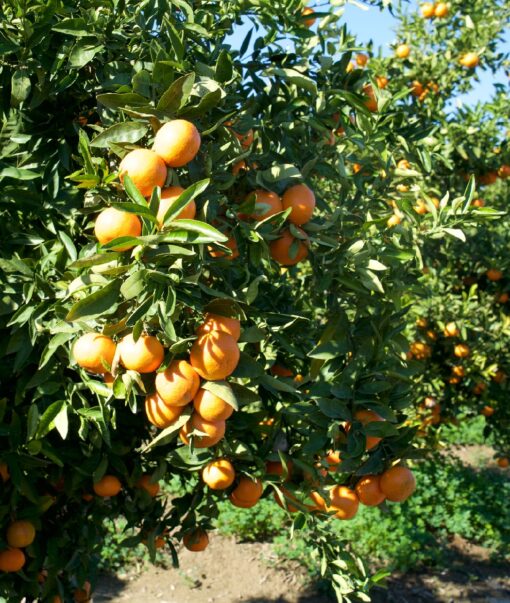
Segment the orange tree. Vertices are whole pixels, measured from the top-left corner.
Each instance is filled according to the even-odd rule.
[[[318,563],[339,596],[365,596],[373,582],[347,542],[325,536],[324,521],[354,517],[360,503],[404,502],[416,485],[405,460],[414,458],[413,429],[404,424],[412,397],[405,336],[405,296],[417,283],[416,255],[427,238],[449,235],[477,221],[469,199],[459,195],[424,229],[402,194],[406,169],[398,162],[405,156],[417,157],[415,172],[426,170],[429,127],[397,105],[408,87],[389,92],[370,70],[348,67],[356,42],[338,23],[340,8],[309,16],[298,2],[254,5],[212,1],[193,6],[185,2],[7,1],[1,18],[3,153],[0,161],[2,226],[2,406],[0,593],[42,601],[87,600],[96,579],[97,554],[109,521],[122,516],[136,533],[123,544],[146,543],[152,556],[161,545],[169,548],[175,560],[179,543],[194,551],[204,550],[219,501],[227,497],[237,507],[251,507],[265,495],[295,514],[294,529],[310,526]],[[239,50],[232,50],[224,40],[242,16],[254,25]],[[180,481],[183,494],[168,501],[158,488],[170,476]]]
[[[430,126],[426,151],[418,158],[407,154],[405,167],[413,169],[417,160],[425,161],[421,174],[407,170],[408,180],[403,195],[414,210],[414,218],[426,226],[433,223],[450,201],[444,198],[439,207],[439,199],[446,190],[462,192],[468,179],[473,175],[471,206],[484,219],[483,226],[463,232],[453,232],[454,238],[431,239],[422,249],[424,269],[417,296],[413,298],[409,336],[415,341],[410,350],[411,366],[417,373],[417,408],[416,425],[433,428],[429,433],[433,439],[441,436],[441,422],[482,413],[487,418],[486,435],[493,438],[502,467],[510,450],[507,375],[509,369],[506,351],[508,344],[508,234],[507,199],[510,156],[507,141],[509,122],[508,93],[498,84],[491,100],[469,107],[455,106],[458,95],[473,89],[481,70],[496,71],[508,63],[508,57],[499,47],[509,16],[508,7],[501,2],[425,3],[401,13],[397,39],[409,45],[409,56],[404,60],[377,57],[373,59],[374,68],[388,79],[388,89],[408,87],[410,94],[403,102],[407,111],[425,127]]]

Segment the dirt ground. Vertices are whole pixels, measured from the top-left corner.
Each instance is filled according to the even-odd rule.
[[[128,575],[122,578],[104,576],[94,597],[94,603],[308,603],[332,603],[331,599],[311,586],[301,568],[290,564],[283,565],[272,553],[270,544],[236,544],[234,540],[215,536],[207,550],[199,555],[182,550],[179,569],[148,568],[140,575]],[[425,571],[392,577],[386,590],[378,589],[372,594],[374,603],[510,603],[510,565],[496,566],[490,563],[485,550],[458,539],[452,545],[455,556],[449,569],[441,571]]]

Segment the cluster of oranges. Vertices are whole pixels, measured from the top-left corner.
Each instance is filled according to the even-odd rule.
[[[449,8],[447,4],[443,2],[436,3],[436,4],[428,2],[421,5],[420,9],[423,17],[428,19],[437,18],[445,18],[449,12]]]
[[[17,520],[10,524],[7,529],[6,534],[7,549],[0,551],[0,571],[5,572],[18,572],[25,564],[26,560],[25,555],[22,549],[31,545],[35,538],[36,532],[34,525],[30,521],[24,520]]]

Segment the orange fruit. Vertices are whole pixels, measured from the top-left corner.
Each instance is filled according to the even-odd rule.
[[[89,493],[83,493],[82,496],[82,500],[84,500],[86,502],[90,502],[92,501],[94,497]]]
[[[506,381],[507,377],[506,373],[502,370],[498,369],[492,378],[493,381],[499,384],[503,383]]]
[[[460,358],[465,358],[469,356],[470,354],[470,349],[468,345],[463,343],[461,343],[454,346],[454,355]]]
[[[282,199],[283,210],[292,208],[287,220],[296,225],[300,226],[311,220],[315,205],[315,196],[312,190],[304,184],[299,184],[291,187],[284,192]]]
[[[276,476],[283,477],[284,473],[284,467],[281,461],[266,461],[266,474]],[[293,464],[291,460],[287,460],[286,465],[287,471],[287,475],[286,482],[290,479],[292,472]]]
[[[204,379],[212,381],[218,380],[222,380],[233,373],[237,366],[240,356],[239,348],[235,339],[230,335],[222,331],[212,331],[199,337],[194,343],[191,349],[190,356],[191,364],[197,373]]]
[[[434,16],[437,18],[443,18],[447,16],[449,11],[448,5],[445,2],[441,2],[435,5]]]
[[[464,377],[465,375],[465,370],[463,366],[456,365],[458,366],[452,366],[452,373],[457,377]]]
[[[95,223],[94,233],[100,244],[105,244],[117,238],[130,236],[137,237],[141,235],[142,227],[140,220],[135,214],[118,210],[112,207],[109,207],[101,212],[98,216]],[[117,248],[118,251],[123,251],[133,248],[134,244],[122,246]]]
[[[476,199],[471,202],[471,205],[474,207],[480,208],[485,206],[485,201],[482,199]]]
[[[156,376],[155,383],[156,391],[167,406],[184,406],[191,402],[199,390],[200,384],[200,379],[197,373],[191,365],[185,360],[174,360],[163,372],[159,372]]]
[[[110,497],[117,496],[123,488],[120,481],[116,476],[110,475],[105,475],[98,481],[93,484],[94,491],[98,496],[103,497]]]
[[[295,265],[306,258],[308,254],[308,238],[304,232],[299,228],[300,233],[306,237],[304,240],[295,238],[289,230],[284,230],[278,239],[272,241],[269,246],[271,258],[281,265],[286,266],[290,266]]]
[[[19,520],[10,524],[6,533],[6,539],[9,547],[16,548],[24,548],[30,545],[34,541],[36,533],[34,525],[29,521],[23,520]]]
[[[336,485],[331,488],[330,494],[331,503],[327,511],[335,511],[334,517],[343,520],[348,520],[353,518],[357,513],[359,506],[359,500],[357,494],[350,488],[343,486]]]
[[[229,127],[229,129],[232,133],[238,140],[243,148],[244,149],[248,149],[252,144],[254,140],[254,132],[251,128],[244,133],[240,133],[234,130],[233,128]],[[225,125],[229,126],[231,122],[226,122]]]
[[[232,414],[234,410],[232,406],[210,391],[205,389],[200,389],[194,399],[193,403],[195,411],[204,419],[207,421],[214,421],[227,420]]]
[[[309,510],[312,511],[327,512],[327,504],[325,500],[320,493],[316,491],[312,491],[308,496],[314,503],[313,505],[308,505]]]
[[[487,172],[483,174],[479,174],[477,177],[479,184],[484,185],[491,185],[495,183],[497,181],[498,175],[496,171],[490,171],[492,172]]]
[[[508,458],[506,457],[500,457],[499,459],[498,457],[497,463],[500,468],[508,468],[510,464],[510,462]]]
[[[481,382],[477,383],[476,383],[472,391],[476,395],[480,395],[486,390],[487,386],[485,383]]]
[[[378,104],[377,100],[372,84],[368,84],[363,87],[363,93],[369,98],[363,102],[368,110],[372,112],[378,112]],[[356,173],[359,170],[355,170]]]
[[[388,228],[391,228],[396,226],[402,222],[401,217],[395,214],[388,218],[387,223]]]
[[[255,195],[255,204],[254,213],[248,217],[257,221],[261,221],[279,212],[283,211],[281,198],[275,193],[270,191],[266,191],[262,189],[258,189],[247,195],[246,200]]]
[[[151,497],[156,497],[160,490],[159,482],[151,482],[152,476],[148,474],[143,474],[136,484],[137,487],[142,489],[146,491]]]
[[[428,322],[427,318],[421,317],[420,317],[416,319],[416,324],[418,328],[424,329],[428,327]]]
[[[385,420],[376,412],[371,410],[362,409],[354,412],[354,419],[362,423],[362,425],[366,425],[373,422],[381,422]],[[380,442],[382,438],[373,436],[366,436],[366,450],[369,450],[373,448]],[[350,424],[346,425],[347,432],[350,427]]]
[[[79,338],[74,344],[72,350],[72,354],[75,361],[79,366],[93,373],[102,374],[109,372],[103,363],[111,365],[115,355],[116,345],[110,337],[97,333],[86,333]]]
[[[24,565],[26,561],[24,553],[19,549],[16,548],[7,549],[0,552],[0,572],[11,573],[20,571]]]
[[[189,434],[194,430],[202,432],[207,435],[193,435],[193,443],[195,448],[207,448],[215,445],[224,437],[226,425],[224,420],[212,421],[207,421],[195,412],[191,418],[181,429],[179,433],[181,441],[186,444],[190,444]]]
[[[302,10],[301,15],[304,16],[312,15],[314,14],[314,10],[310,7],[306,7]],[[316,20],[315,18],[311,18],[303,20],[304,25],[309,28],[311,28],[314,24]]]
[[[190,532],[186,533],[183,538],[183,543],[186,548],[190,551],[195,552],[200,552],[206,549],[209,543],[209,540],[207,532],[201,528],[196,528]]]
[[[52,600],[51,603],[63,603],[63,602],[62,598],[58,595],[55,595]]]
[[[231,170],[233,175],[236,176],[240,173],[241,170],[245,170],[245,172],[248,168],[248,167],[245,160],[240,160],[233,165]]]
[[[498,269],[492,268],[488,270],[487,269],[486,275],[488,279],[489,280],[495,282],[501,280],[503,277],[503,272]]]
[[[437,335],[433,330],[429,330],[426,332],[426,336],[430,339],[434,341],[437,340]]]
[[[202,469],[202,479],[212,490],[223,490],[229,488],[232,484],[235,478],[235,471],[231,462],[226,459],[219,459],[210,462]]]
[[[447,337],[457,337],[461,334],[455,322],[450,322],[445,325],[444,332],[444,336]]]
[[[400,159],[397,164],[397,168],[403,170],[409,170],[411,166],[410,165],[409,161],[405,159]]]
[[[121,182],[123,182],[124,175],[128,175],[131,179],[137,188],[144,197],[150,197],[155,187],[162,187],[166,181],[167,173],[167,169],[165,163],[157,154],[150,150],[146,149],[135,149],[127,154],[121,162],[119,168]]]
[[[498,170],[498,174],[499,178],[504,179],[506,179],[510,177],[510,165],[502,165]]]
[[[424,91],[424,87],[423,86],[418,80],[414,80],[412,83],[411,88],[411,94],[416,97],[421,97]]]
[[[410,344],[410,355],[418,360],[423,360],[429,358],[431,355],[432,351],[431,347],[427,344],[419,341],[416,341]]]
[[[478,54],[473,52],[468,52],[460,57],[459,61],[461,65],[467,68],[472,69],[479,65],[480,60]]]
[[[154,545],[156,549],[159,549],[164,548],[166,544],[166,539],[161,536],[156,536],[154,540]],[[145,539],[143,539],[142,542],[144,545],[148,546],[148,541]]]
[[[184,188],[177,186],[171,186],[162,190],[161,194],[161,198],[157,214],[157,219],[159,228],[163,228],[164,217],[170,208],[184,191]],[[191,200],[177,216],[175,219],[194,219],[196,215],[196,205],[194,200]]]
[[[383,502],[386,497],[380,487],[380,476],[376,475],[368,475],[361,478],[356,485],[355,490],[360,502],[366,506],[376,506]]]
[[[376,82],[379,89],[385,89],[388,85],[389,81],[387,77],[385,76],[376,76]]]
[[[404,59],[410,56],[410,47],[406,44],[401,44],[396,48],[395,52],[397,57],[401,59]]]
[[[90,582],[86,581],[83,585],[83,587],[75,590],[73,595],[75,603],[88,603],[90,600],[91,591],[91,587]]]
[[[497,301],[500,303],[507,303],[510,299],[510,295],[506,292],[504,292],[498,295]]]
[[[485,405],[480,412],[481,414],[487,418],[492,416],[493,415],[495,411],[494,408],[488,405]]]
[[[129,370],[133,370],[142,373],[149,373],[157,370],[163,361],[164,357],[164,349],[162,345],[156,337],[147,335],[141,335],[135,343],[132,333],[124,337],[119,345],[120,349],[120,359],[124,367]]]
[[[243,475],[240,479],[238,484],[233,491],[231,495],[234,499],[236,503],[240,503],[236,506],[241,506],[244,504],[252,506],[259,500],[263,492],[263,483],[258,479],[253,480]]]
[[[146,416],[152,424],[161,429],[168,427],[178,419],[184,410],[184,406],[170,405],[166,404],[156,391],[145,398],[145,408]]]
[[[423,4],[422,4],[420,8],[422,16],[425,18],[432,18],[434,15],[434,10],[435,8],[433,3],[427,2]]]
[[[294,376],[294,374],[291,370],[284,366],[279,364],[274,364],[270,369],[271,374],[275,376],[284,377],[290,378]]]
[[[390,468],[383,473],[380,477],[380,488],[388,500],[394,502],[403,502],[416,490],[416,480],[411,470],[401,465],[397,465]]]
[[[112,389],[114,384],[115,378],[111,373],[105,373],[103,376],[103,380],[106,386]]]
[[[228,240],[222,244],[230,249],[232,253],[228,254],[222,250],[217,250],[210,246],[208,246],[208,250],[210,254],[213,258],[224,258],[230,261],[235,259],[239,257],[239,253],[236,240],[233,236],[230,236]]]
[[[237,319],[211,313],[207,313],[203,322],[197,329],[196,334],[200,336],[213,331],[220,331],[231,335],[235,340],[237,342],[240,336],[240,321]]]
[[[201,142],[201,137],[196,127],[189,121],[182,119],[176,119],[162,125],[155,135],[153,150],[157,155],[163,159],[167,166],[172,167],[182,167],[194,159],[199,150]]]
[[[367,55],[362,53],[358,53],[356,56],[356,62],[358,66],[363,67],[367,64],[368,60],[368,56]]]
[[[0,477],[4,483],[8,481],[10,478],[10,473],[8,467],[8,465],[4,462],[0,462]]]
[[[324,460],[328,466],[328,471],[332,472],[337,470],[337,466],[342,462],[339,451],[330,450],[324,458]]]

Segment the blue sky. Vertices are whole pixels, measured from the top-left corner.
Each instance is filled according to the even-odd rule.
[[[344,15],[344,19],[348,26],[349,31],[357,36],[358,41],[362,44],[372,40],[375,48],[381,46],[385,55],[384,48],[389,52],[388,46],[395,38],[396,19],[392,16],[388,10],[381,11],[376,7],[368,7],[368,10],[363,10],[354,5],[346,5]],[[502,72],[495,75],[487,71],[479,71],[480,80],[471,92],[461,96],[458,100],[463,103],[471,105],[480,100],[490,99],[494,91],[493,84],[497,82],[508,84],[508,77]],[[227,41],[238,49],[250,27],[249,24],[238,27],[234,35]],[[503,49],[510,53],[510,31],[507,31],[505,44]],[[409,10],[416,10],[421,2],[411,0]],[[314,2],[309,3],[312,7]]]

